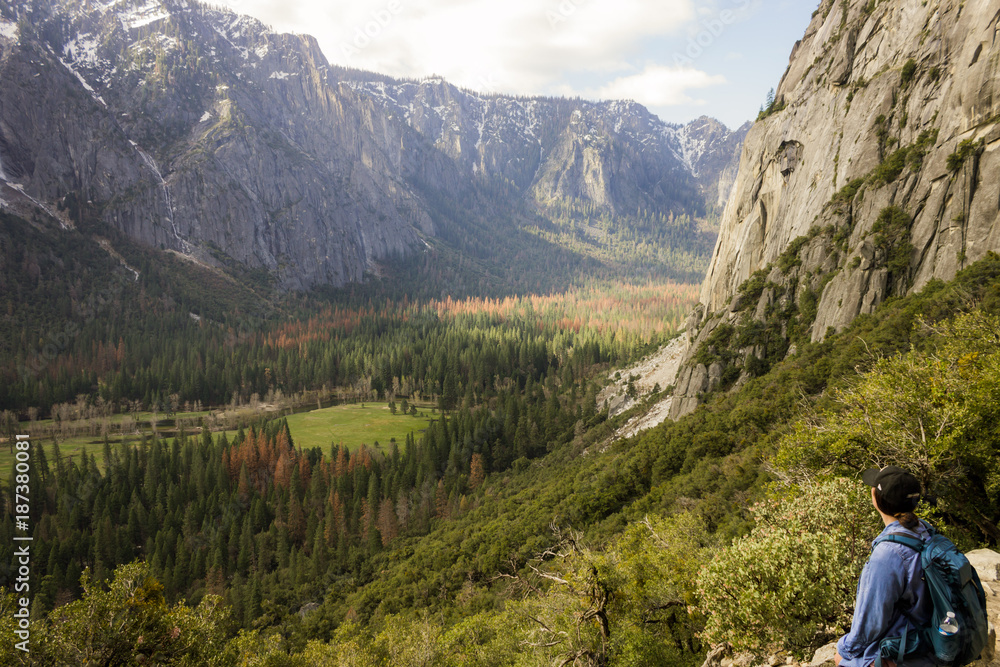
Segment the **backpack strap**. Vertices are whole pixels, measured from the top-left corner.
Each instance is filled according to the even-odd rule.
[[[923,540],[905,535],[896,533],[891,533],[877,538],[873,545],[873,549],[880,544],[886,542],[890,542],[900,544],[922,554],[925,544]],[[907,637],[910,625],[917,625],[907,609],[900,608],[897,602],[897,608],[908,621],[903,626],[896,662],[897,665],[902,665],[904,659],[907,646]],[[882,657],[880,652],[873,667],[882,667]]]
[[[907,646],[907,637],[910,624],[909,618],[907,614],[908,622],[904,624],[902,634],[899,650],[896,662],[897,667],[904,664],[903,663]]]
[[[923,540],[896,533],[892,533],[875,539],[873,548],[879,544],[886,542],[891,542],[901,544],[910,548],[918,552],[922,552],[925,544]]]
[[[875,542],[873,548],[879,544],[886,542],[890,542],[900,544],[916,551],[922,555],[926,543],[919,539],[896,533],[892,533],[879,538]],[[902,614],[917,628],[917,624],[909,613],[910,609],[903,609],[897,602],[897,607]]]
[[[909,623],[904,625],[895,662],[898,667],[903,665],[907,646],[907,640],[909,629]],[[883,653],[883,644],[880,644],[879,649],[872,667],[884,667],[882,651]]]

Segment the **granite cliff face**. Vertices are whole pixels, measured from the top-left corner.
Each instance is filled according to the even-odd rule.
[[[706,195],[713,201],[719,178],[714,165],[743,138],[718,125],[709,134],[663,123],[638,104],[515,98],[475,94],[434,79],[410,83],[330,66],[311,36],[276,34],[258,21],[185,0],[57,0],[29,4],[0,0],[0,178],[50,207],[88,202],[95,214],[135,239],[209,263],[234,261],[272,273],[283,287],[294,289],[360,280],[377,262],[419,251],[437,233],[441,200],[489,217],[499,204],[507,218],[574,206],[612,216],[644,210],[665,214],[704,211]]]
[[[703,288],[700,307],[689,320],[690,350],[676,384],[671,414],[675,417],[694,409],[702,392],[727,387],[781,359],[795,340],[820,340],[893,295],[919,291],[931,278],[950,279],[963,267],[1000,248],[1000,7],[995,0],[842,0],[822,0],[803,39],[795,45],[774,104],[746,135],[738,176],[724,213],[720,235]]]
[[[22,18],[0,48],[0,149],[8,176],[38,201],[59,202],[68,195],[91,202],[100,217],[137,240],[211,262],[222,256],[274,272],[285,287],[303,287],[319,282],[339,284],[358,279],[373,259],[403,251],[417,240],[417,229],[433,230],[415,200],[377,169],[377,157],[364,162],[365,142],[331,141],[331,128],[351,127],[354,120],[324,96],[318,79],[322,56],[309,38],[269,35],[261,24],[244,19],[226,27],[243,35],[245,47],[237,47],[212,23],[220,18],[165,4],[138,5],[110,4],[81,6],[66,4]],[[269,76],[287,60],[296,66],[303,85],[281,90]],[[251,67],[244,58],[252,45],[255,59],[273,59],[271,68]],[[291,107],[311,96],[310,114],[292,118]],[[304,142],[302,137],[325,130],[314,142]]]

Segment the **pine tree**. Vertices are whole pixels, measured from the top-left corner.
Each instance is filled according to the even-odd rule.
[[[477,488],[483,483],[485,475],[485,471],[483,459],[483,455],[479,453],[476,453],[472,455],[470,466],[469,488],[473,490]]]
[[[437,518],[448,519],[450,515],[448,500],[448,494],[444,484],[444,480],[442,479],[438,481],[438,482],[435,494],[435,510]]]
[[[398,534],[398,525],[394,505],[391,499],[387,497],[382,500],[379,509],[377,524],[383,546],[387,546]]]

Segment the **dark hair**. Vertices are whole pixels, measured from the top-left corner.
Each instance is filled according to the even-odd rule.
[[[897,506],[890,506],[882,496],[878,489],[874,489],[876,505],[880,511],[898,520],[902,527],[908,529],[913,529],[919,526],[919,519],[913,512],[917,504],[917,499],[913,499],[904,503],[907,507]]]

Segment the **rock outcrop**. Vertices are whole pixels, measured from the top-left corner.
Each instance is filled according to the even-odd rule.
[[[1000,581],[1000,554],[990,549],[979,549],[965,554],[976,571],[983,583],[992,583]]]
[[[1000,248],[1000,9],[993,0],[842,0],[822,0],[802,40],[796,44],[773,104],[746,134],[738,176],[724,214],[719,239],[702,289],[700,310],[690,320],[688,357],[678,380],[672,416],[688,413],[711,387],[710,358],[737,370],[723,373],[722,386],[730,386],[785,356],[795,340],[822,340],[829,331],[840,331],[860,314],[872,312],[887,297],[919,290],[933,278],[950,279],[963,267]],[[763,333],[734,352],[726,328],[747,324],[753,318]],[[714,353],[725,341],[730,356]]]

